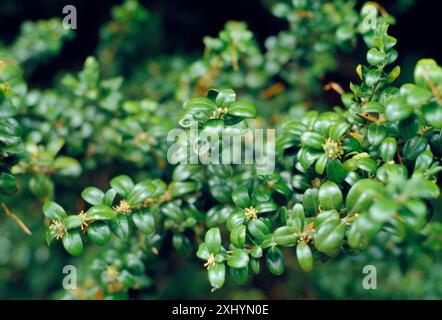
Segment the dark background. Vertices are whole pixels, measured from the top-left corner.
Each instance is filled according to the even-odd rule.
[[[216,2],[204,0],[142,0],[141,3],[153,13],[156,23],[161,24],[162,34],[161,48],[153,53],[157,55],[173,53],[201,53],[203,49],[202,38],[206,35],[214,36],[222,29],[225,22],[229,20],[237,20],[246,21],[261,45],[266,37],[285,28],[285,22],[274,17],[269,11],[264,1],[250,0],[225,0]],[[100,26],[110,19],[111,7],[122,3],[122,0],[61,0],[57,1],[43,0],[22,0],[18,1],[0,0],[0,42],[9,43],[17,36],[22,21],[44,19],[55,17],[63,17],[62,8],[69,3],[77,7],[78,25],[75,39],[65,45],[60,55],[36,69],[29,80],[31,84],[39,87],[49,85],[57,71],[79,69],[87,56],[94,54],[98,40]],[[399,62],[401,66],[413,66],[419,57],[431,57],[441,62],[442,52],[442,45],[440,45],[441,17],[440,1],[399,0],[383,1],[378,2],[397,18],[397,24],[391,28],[392,33],[398,40]],[[410,76],[413,70],[403,69],[403,74]],[[361,52],[355,54],[354,59],[360,59]]]

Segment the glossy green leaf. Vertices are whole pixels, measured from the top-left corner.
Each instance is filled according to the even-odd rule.
[[[215,227],[216,228],[210,228],[207,232],[205,236],[205,241],[207,248],[208,249],[210,253],[216,254],[220,252],[221,248],[221,236],[219,228]]]
[[[300,235],[298,232],[297,228],[289,226],[284,226],[277,228],[273,233],[273,239],[278,245],[286,247],[292,246],[296,244],[299,239]]]
[[[91,224],[87,229],[87,234],[92,243],[97,244],[95,245],[103,246],[109,243],[111,238],[111,231],[109,227],[103,222],[98,221],[96,222]]]
[[[376,66],[378,66],[386,63],[387,59],[387,54],[374,48],[373,48],[369,50],[367,54],[367,60],[369,64]]]
[[[381,144],[385,137],[387,132],[384,126],[375,124],[376,123],[372,123],[368,128],[367,137],[368,140],[371,145],[376,146],[380,144]]]
[[[81,217],[77,215],[69,215],[63,219],[63,223],[67,230],[72,229],[80,227],[83,223],[83,221]]]
[[[348,173],[348,172],[342,164],[340,160],[336,159],[331,159],[327,164],[326,169],[326,173],[327,177],[329,180],[339,184],[343,182]]]
[[[296,253],[298,261],[301,267],[304,271],[309,272],[313,269],[313,256],[310,248],[308,244],[302,241],[297,245],[296,249]]]
[[[197,183],[195,182],[174,182],[172,187],[171,192],[174,197],[178,197],[192,192],[196,191],[197,187]]]
[[[370,207],[369,212],[370,219],[374,220],[375,221],[381,223],[385,222],[391,219],[397,212],[398,207],[397,207],[396,203],[392,200],[386,199],[381,199],[377,201]]]
[[[83,251],[83,242],[81,238],[80,232],[77,230],[71,230],[62,237],[62,242],[65,249],[70,255],[75,256],[79,256]]]
[[[303,198],[303,206],[306,213],[311,214],[315,214],[319,212],[319,190],[315,188],[310,188],[305,191]]]
[[[230,240],[233,245],[238,248],[243,248],[245,244],[246,236],[246,226],[244,225],[239,225],[235,227],[234,227],[230,233]]]
[[[325,222],[320,226],[315,235],[314,240],[314,244],[316,248],[320,251],[325,253],[329,255],[333,255],[339,248],[342,244],[344,239],[345,233],[345,225],[339,221],[334,220],[330,220]]]
[[[131,178],[125,175],[121,175],[117,177],[116,177],[111,180],[110,184],[112,187],[118,194],[124,198],[127,198],[128,195],[132,188],[133,188],[134,184]]]
[[[342,193],[339,187],[334,182],[328,181],[320,186],[318,197],[319,195],[319,202],[323,210],[327,210],[334,209],[338,210],[342,207],[343,199]]]
[[[130,206],[134,206],[139,204],[151,196],[155,190],[154,186],[150,180],[145,180],[141,182],[132,187],[130,191],[127,196],[128,203]]]
[[[388,137],[384,139],[379,148],[379,152],[381,157],[384,162],[388,162],[394,159],[397,149],[397,142],[395,138],[391,137]]]
[[[106,220],[110,220],[115,219],[116,215],[116,213],[110,207],[103,205],[97,205],[90,208],[89,209],[86,213],[86,219],[87,221]]]
[[[221,263],[210,266],[208,270],[208,275],[209,281],[212,287],[216,289],[217,289],[221,288],[224,284],[225,280],[225,267],[224,263]]]
[[[245,118],[256,118],[257,114],[256,107],[251,102],[243,100],[239,100],[241,101],[236,101],[231,104],[228,111],[228,114],[234,116]]]
[[[51,221],[56,220],[60,220],[64,219],[67,215],[64,209],[58,204],[52,201],[49,201],[44,204],[43,208],[43,212],[46,217]]]
[[[249,257],[247,253],[242,249],[237,248],[233,250],[232,254],[227,258],[227,263],[230,267],[235,268],[243,268],[247,266],[249,261]]]
[[[260,241],[264,240],[266,237],[270,232],[266,224],[260,219],[255,219],[250,221],[247,225],[247,228],[252,237],[257,240]]]
[[[132,219],[136,227],[142,232],[149,235],[153,234],[156,230],[155,221],[153,214],[153,213],[146,209],[139,209],[134,211],[132,215]]]
[[[352,213],[353,212],[360,212],[368,208],[372,203],[377,195],[381,195],[385,192],[383,185],[379,182],[375,180],[367,179],[361,179],[352,186],[347,195],[346,202],[347,211]]]
[[[109,221],[109,226],[113,234],[115,234],[118,238],[123,239],[123,240],[128,238],[129,234],[129,226],[127,217],[123,214],[117,214],[115,220],[113,220]]]
[[[316,149],[322,150],[322,146],[325,142],[325,140],[323,136],[318,133],[314,132],[312,132],[306,131],[308,132],[304,132],[301,136],[301,141],[305,146],[310,147]]]
[[[93,187],[86,187],[81,194],[82,198],[88,203],[92,205],[98,205],[103,204],[105,195],[100,189]]]
[[[6,173],[2,172],[1,174],[0,172],[0,193],[7,194],[5,195],[10,195],[14,194],[17,190],[16,183],[16,179],[13,175]]]
[[[428,140],[423,136],[422,135],[418,135],[408,140],[405,144],[402,152],[404,157],[409,160],[415,160],[418,156],[421,153],[425,150],[428,144]]]
[[[250,206],[250,199],[249,194],[247,188],[243,187],[239,187],[239,188],[234,189],[231,196],[232,196],[232,199],[235,204],[236,205],[241,208],[246,208]]]

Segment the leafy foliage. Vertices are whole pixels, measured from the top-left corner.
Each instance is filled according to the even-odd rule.
[[[276,276],[285,273],[287,252],[294,254],[301,269],[309,273],[325,261],[355,254],[386,237],[397,247],[418,234],[423,234],[430,248],[437,247],[437,224],[429,224],[440,193],[442,106],[442,68],[432,59],[422,59],[416,64],[413,83],[395,86],[401,68],[393,65],[398,56],[395,38],[388,34],[388,24],[395,20],[373,3],[366,4],[359,15],[353,1],[309,1],[277,2],[273,9],[275,15],[290,22],[288,29],[266,40],[264,53],[244,23],[229,21],[218,37],[204,37],[205,55],[194,63],[171,56],[171,64],[157,61],[148,78],[141,81],[134,68],[132,80],[126,81],[117,73],[125,73],[123,59],[137,59],[144,45],[133,41],[139,26],[149,20],[149,13],[136,2],[130,0],[114,10],[113,21],[103,28],[97,59],[89,57],[80,73],[63,75],[53,89],[28,89],[19,71],[30,58],[18,54],[31,31],[5,50],[19,65],[2,58],[0,62],[0,137],[1,159],[0,191],[10,195],[16,192],[16,175],[27,181],[28,189],[44,203],[42,209],[47,225],[46,238],[48,245],[58,239],[70,255],[79,256],[92,245],[107,248],[91,264],[92,289],[82,291],[79,298],[125,298],[129,289],[142,290],[151,286],[153,281],[147,273],[148,264],[169,245],[188,258],[190,253],[203,261],[212,290],[223,288],[227,277],[241,285],[266,268]],[[165,162],[168,150],[167,133],[178,126],[185,135],[190,133],[194,122],[200,131],[218,134],[223,130],[238,131],[265,126],[278,128],[276,144],[277,163],[275,173],[260,175],[255,165],[205,164],[180,164],[173,166]],[[348,93],[339,87],[342,105],[326,111],[305,109],[304,103],[318,102],[322,75],[336,68],[336,51],[351,50],[359,33],[368,47],[365,63],[355,67],[360,83],[350,83]],[[81,193],[81,205],[64,207],[54,201],[58,196],[54,183],[87,175],[102,169],[108,183],[88,181]],[[29,54],[33,56],[58,51],[64,35],[56,35],[57,42]],[[175,153],[176,159],[187,159],[188,144],[183,144]],[[105,171],[109,165],[122,165],[128,172],[109,178],[119,170]],[[367,14],[375,10],[374,23],[367,25]],[[38,26],[51,26],[53,22],[40,22]],[[110,63],[118,56],[119,65]],[[162,72],[165,65],[170,71]]]

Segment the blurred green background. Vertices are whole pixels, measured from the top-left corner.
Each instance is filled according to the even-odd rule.
[[[225,288],[210,295],[205,271],[192,253],[183,258],[180,253],[167,249],[160,252],[161,259],[151,258],[146,267],[151,280],[147,289],[129,293],[130,298],[189,299],[200,298],[221,299],[442,299],[442,226],[436,223],[427,231],[430,237],[417,236],[399,245],[403,248],[388,245],[388,239],[379,238],[367,251],[354,256],[341,258],[318,267],[310,275],[302,272],[296,262],[294,252],[286,249],[287,269],[284,275],[278,278],[264,271],[244,287],[228,283]],[[212,1],[196,0],[148,0],[140,2],[150,11],[150,23],[137,30],[138,55],[130,55],[130,61],[124,60],[124,51],[121,61],[114,61],[125,78],[136,78],[137,67],[146,61],[166,59],[170,56],[178,55],[190,60],[201,55],[204,49],[202,38],[207,35],[216,36],[228,20],[246,21],[262,48],[266,38],[286,28],[285,22],[273,16],[268,9],[272,1],[242,0],[225,0],[217,4]],[[80,279],[92,261],[104,249],[92,248],[81,258],[72,258],[59,246],[47,247],[40,203],[31,195],[26,193],[10,202],[15,212],[22,216],[33,233],[32,237],[25,235],[12,220],[0,213],[0,299],[48,299],[66,297],[66,292],[60,287],[63,277],[62,266],[69,264],[76,265]],[[23,21],[62,17],[62,6],[69,4],[76,6],[78,14],[78,28],[75,32],[75,38],[65,44],[58,55],[51,59],[39,63],[26,74],[29,87],[40,88],[50,87],[60,73],[80,70],[86,57],[95,53],[98,49],[101,27],[111,19],[111,8],[123,2],[118,0],[98,1],[0,0],[0,42],[7,46],[17,37]],[[438,35],[440,28],[438,1],[379,1],[398,21],[390,30],[398,39],[399,63],[402,69],[401,82],[406,82],[411,78],[414,65],[419,58],[432,57],[441,62],[442,48]],[[107,168],[105,177],[87,172],[75,181],[57,181],[57,196],[67,203],[73,202],[88,180],[102,181],[117,172],[131,172],[122,164],[116,168]],[[338,70],[326,75],[326,79],[346,84],[354,77],[354,66],[364,59],[365,49],[363,46],[351,53],[338,53]],[[368,264],[376,266],[378,273],[377,290],[362,289],[363,267]],[[442,221],[440,206],[435,206],[433,221]],[[330,106],[338,102],[335,96],[326,95]]]

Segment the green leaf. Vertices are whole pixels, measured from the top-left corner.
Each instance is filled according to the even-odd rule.
[[[313,269],[313,256],[310,248],[308,244],[304,242],[300,242],[297,246],[296,251],[297,258],[299,263],[301,267],[304,271],[309,272]]]
[[[401,70],[400,66],[396,66],[391,72],[389,72],[386,79],[387,83],[391,83],[393,82],[399,77]]]
[[[319,212],[319,190],[315,188],[310,188],[305,191],[303,198],[303,205],[305,212],[309,213],[310,214],[315,214]]]
[[[115,220],[110,220],[109,222],[109,226],[112,232],[119,238],[124,240],[128,238],[129,234],[129,226],[127,217],[123,214],[117,214]]]
[[[433,162],[433,154],[429,151],[425,151],[419,155],[416,159],[414,172],[424,172],[429,169],[431,165]]]
[[[292,246],[296,244],[299,239],[300,236],[298,232],[297,228],[290,226],[284,226],[277,228],[273,233],[273,239],[278,245],[286,247]]]
[[[121,197],[126,198],[129,194],[134,185],[134,184],[131,178],[125,175],[121,175],[116,177],[111,180],[110,184],[112,187]]]
[[[103,200],[103,204],[107,206],[112,207],[114,201],[117,193],[116,190],[115,190],[111,188],[105,194]]]
[[[323,153],[321,151],[313,149],[306,147],[302,147],[299,151],[297,155],[297,158],[301,165],[302,165],[303,169],[307,170]]]
[[[328,255],[334,255],[337,250],[339,249],[343,242],[345,234],[345,225],[339,221],[333,220],[328,220],[322,224],[317,231],[314,238],[314,242],[315,246],[318,250],[327,254]]]
[[[381,157],[384,162],[388,162],[394,159],[397,149],[397,142],[395,138],[391,137],[388,137],[384,139],[379,148],[380,155]]]
[[[219,91],[218,90],[218,95],[217,93],[215,101],[218,107],[230,107],[235,100],[236,99],[236,95],[233,89],[224,89]]]
[[[354,222],[355,227],[363,236],[368,237],[372,237],[381,230],[382,226],[382,223],[372,219],[367,215],[365,214],[361,214]]]
[[[221,288],[224,284],[225,280],[225,265],[224,263],[221,263],[210,266],[208,270],[208,275],[209,281],[212,287],[216,289],[217,289]]]
[[[420,200],[414,199],[406,201],[405,205],[406,209],[402,208],[399,213],[405,224],[410,227],[416,230],[420,230],[425,227],[428,221],[429,216],[427,214],[427,209],[425,204]]]
[[[49,228],[48,228],[46,232],[46,241],[48,246],[50,246],[54,239],[56,239],[57,235],[57,232]]]
[[[87,234],[92,243],[97,244],[95,245],[103,246],[109,243],[111,238],[111,231],[109,227],[103,222],[98,221],[88,226],[87,230]]]
[[[230,274],[235,282],[236,283],[242,285],[246,284],[248,280],[248,266],[247,266],[243,268],[230,268]]]
[[[227,263],[230,267],[235,268],[243,268],[247,266],[249,261],[249,257],[247,253],[242,249],[237,248],[233,250],[232,254],[227,258]]]
[[[383,185],[379,182],[375,180],[367,179],[361,179],[352,186],[347,195],[346,201],[347,211],[350,213],[356,212],[360,212],[367,209],[373,202],[376,196],[381,195],[385,192]]]
[[[228,113],[230,115],[245,118],[256,118],[257,114],[256,108],[254,104],[248,101],[240,100],[241,101],[237,101],[233,102],[229,108]]]
[[[438,198],[440,194],[440,190],[438,185],[419,176],[413,176],[405,185],[403,191],[404,194],[410,197],[416,198],[427,199],[434,199]]]
[[[1,174],[0,172],[0,193],[2,193],[6,195],[10,195],[14,194],[17,190],[16,183],[16,179],[13,175],[6,173],[2,172]]]
[[[197,190],[197,183],[195,182],[181,182],[177,181],[179,182],[174,182],[172,187],[171,192],[172,196],[177,197],[193,192]]]
[[[386,63],[387,59],[387,54],[374,48],[371,48],[367,53],[367,59],[368,63],[374,66],[379,66]]]
[[[173,181],[184,181],[190,178],[196,174],[202,169],[197,165],[180,164],[176,166],[173,172]]]
[[[291,197],[292,191],[287,184],[283,179],[278,180],[280,181],[275,182],[271,188],[273,190],[283,195],[287,198]]]
[[[265,223],[260,219],[255,219],[248,222],[247,228],[249,232],[252,236],[255,239],[259,241],[263,241],[270,232],[270,231]]]
[[[381,144],[385,137],[387,132],[386,131],[385,127],[381,125],[377,125],[376,123],[372,123],[368,128],[367,137],[369,143],[374,146]]]
[[[64,209],[58,204],[52,201],[47,201],[43,207],[43,212],[46,217],[51,221],[56,220],[63,220],[67,215]]]
[[[384,113],[385,109],[385,107],[378,102],[374,101],[370,101],[361,107],[361,111],[364,113]]]
[[[386,163],[379,168],[376,174],[376,178],[380,181],[384,183],[388,183],[391,177],[400,177],[407,178],[408,174],[407,170],[405,166],[393,163]]]
[[[156,229],[155,224],[155,220],[152,212],[151,212],[147,209],[138,209],[134,211],[132,215],[132,219],[136,227],[142,232],[149,235],[155,233]]]
[[[83,223],[83,221],[81,217],[77,215],[69,215],[63,219],[63,223],[67,230],[72,229],[80,227]]]
[[[438,129],[442,128],[442,106],[437,103],[436,101],[433,101],[428,104],[424,105],[421,109],[425,119],[431,126]]]
[[[216,108],[215,102],[205,97],[198,97],[193,99],[192,99],[185,103],[184,106],[184,114],[188,114],[193,116],[197,119],[201,119],[203,116],[206,117],[210,116],[215,110]]]
[[[359,231],[357,225],[353,223],[349,231],[347,237],[348,239],[348,243],[350,247],[359,249],[364,248],[368,245],[368,239],[364,234]]]
[[[48,175],[42,174],[37,174],[33,176],[32,176],[30,180],[29,181],[29,188],[30,190],[37,198],[42,199],[48,199],[53,198],[54,190],[54,184],[52,180],[53,179],[50,179]]]
[[[418,86],[414,86],[412,89],[407,92],[407,104],[412,105],[410,106],[418,107],[428,102],[432,95],[431,91],[425,89]]]
[[[278,207],[273,201],[264,201],[266,202],[261,202],[256,205],[256,209],[258,213],[263,213],[275,211],[279,208]]]
[[[270,272],[276,275],[280,275],[284,272],[285,266],[284,261],[284,257],[282,251],[277,247],[271,247],[266,253],[265,258],[265,262],[267,267]]]
[[[209,259],[211,253],[207,247],[206,243],[201,243],[198,248],[198,250],[196,254],[200,259],[207,260]]]
[[[339,214],[336,210],[331,210],[327,211],[323,211],[319,213],[314,221],[314,226],[317,227],[321,225],[323,223],[330,220],[338,220],[340,219],[340,215]]]
[[[73,256],[79,256],[83,251],[83,244],[80,233],[78,230],[71,230],[62,237],[62,242],[64,247],[67,252]]]
[[[381,199],[377,201],[370,207],[369,211],[369,215],[370,219],[380,223],[383,223],[393,218],[395,213],[397,213],[398,207],[394,201],[385,199]]]
[[[346,177],[348,173],[348,172],[343,165],[338,159],[332,159],[327,163],[326,170],[327,178],[331,181],[332,181],[339,184],[343,182]]]
[[[205,236],[205,242],[208,249],[210,253],[216,254],[220,252],[221,248],[221,236],[219,228],[215,227],[214,228],[210,228],[207,232]]]
[[[230,231],[233,230],[234,227],[244,224],[246,218],[243,212],[241,211],[233,211],[229,216],[226,222],[227,229]]]
[[[53,167],[56,171],[58,175],[63,176],[70,176],[74,177],[80,175],[82,171],[81,166],[77,160],[73,158],[63,156],[59,156],[61,157],[56,158],[53,164]]]
[[[329,134],[330,139],[336,142],[340,141],[341,137],[347,132],[350,127],[350,126],[347,122],[339,121],[338,121],[330,127]]]
[[[132,187],[132,188],[127,196],[129,206],[133,206],[139,204],[151,196],[155,190],[154,186],[150,180],[145,180],[141,182]]]
[[[232,199],[236,206],[240,208],[246,208],[250,206],[250,199],[248,191],[246,187],[238,187],[232,191]]]
[[[324,137],[320,134],[315,132],[311,132],[307,131],[308,132],[304,132],[301,136],[301,141],[305,146],[313,148],[313,149],[322,150],[322,146],[325,142],[325,141]]]
[[[388,103],[386,107],[385,114],[386,118],[390,121],[399,121],[404,119],[408,117],[412,114],[413,110],[413,107],[407,104],[405,98],[401,96],[401,97],[394,98]]]
[[[315,169],[316,173],[320,174],[321,176],[324,172],[329,159],[327,155],[328,154],[322,154],[317,160],[315,164]]]
[[[246,226],[244,225],[239,225],[235,227],[234,227],[230,233],[230,240],[233,245],[238,248],[243,248],[245,244],[246,236]]]
[[[328,181],[321,185],[319,192],[319,202],[323,210],[327,210],[334,209],[339,210],[342,206],[343,199],[341,190],[334,182]]]
[[[252,270],[255,274],[259,274],[260,270],[260,260],[256,258],[252,258],[251,261],[250,265]]]
[[[103,204],[104,199],[105,195],[100,189],[93,187],[86,187],[81,194],[82,198],[88,203],[92,205],[99,205]]]
[[[115,219],[116,215],[116,213],[110,207],[103,205],[98,205],[90,207],[86,213],[86,219],[87,221],[106,220],[110,220]]]
[[[425,87],[430,88],[430,80],[434,83],[439,83],[442,79],[442,71],[441,67],[437,65],[436,61],[432,59],[420,59],[416,65],[414,72],[414,78],[417,85],[421,87]]]
[[[428,140],[422,135],[418,135],[414,137],[406,141],[406,142],[403,149],[403,155],[406,159],[411,160],[415,160],[418,156],[420,154],[425,150],[428,144]]]
[[[381,79],[382,75],[382,72],[378,69],[371,69],[366,73],[365,78],[365,82],[367,86],[372,87],[376,85]]]
[[[357,167],[361,170],[365,171],[369,173],[375,173],[377,170],[377,164],[375,160],[370,157],[361,157],[356,160]]]

